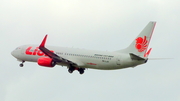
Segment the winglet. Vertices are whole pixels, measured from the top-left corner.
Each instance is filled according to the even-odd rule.
[[[46,42],[47,36],[46,34],[42,42],[39,47],[44,47]]]
[[[152,49],[151,47],[147,52],[147,53],[144,54],[144,57],[148,57]]]

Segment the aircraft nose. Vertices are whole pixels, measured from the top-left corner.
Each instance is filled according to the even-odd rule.
[[[11,52],[11,55],[16,58],[19,58],[20,49],[18,48],[17,48]]]
[[[11,55],[17,59],[19,60],[20,58],[20,61],[22,57],[21,56],[22,46],[17,47],[15,50],[14,49],[11,53]]]
[[[17,57],[16,53],[17,52],[13,51],[11,53],[12,56]]]

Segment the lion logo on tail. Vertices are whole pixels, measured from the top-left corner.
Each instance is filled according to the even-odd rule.
[[[148,46],[148,42],[146,36],[143,37],[145,38],[139,37],[136,39],[136,45],[135,46],[138,51],[138,52],[142,52],[147,49]]]

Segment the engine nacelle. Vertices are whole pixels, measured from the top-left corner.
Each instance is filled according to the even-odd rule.
[[[54,67],[56,65],[56,61],[55,63],[51,58],[44,57],[42,57],[38,59],[38,62],[37,60],[38,65],[48,67]]]

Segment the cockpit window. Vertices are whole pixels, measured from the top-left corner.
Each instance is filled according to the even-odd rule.
[[[14,50],[16,50],[20,49],[20,47],[18,47]]]

